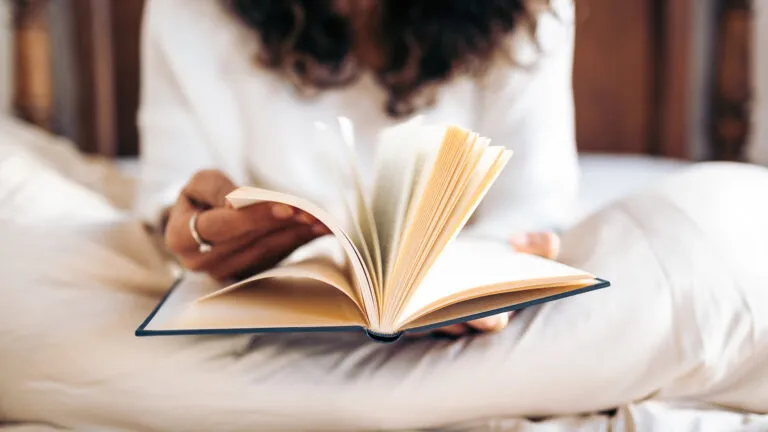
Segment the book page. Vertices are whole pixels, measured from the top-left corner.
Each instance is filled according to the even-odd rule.
[[[437,324],[459,319],[486,312],[549,298],[585,288],[595,284],[594,280],[584,282],[569,282],[538,289],[531,289],[492,295],[480,297],[456,303],[436,310],[416,318],[412,321],[403,324],[402,330],[410,329]]]
[[[461,162],[471,150],[465,145],[470,133],[458,127],[437,128],[440,135],[430,137],[426,132],[419,137],[419,141],[438,143],[438,150],[434,157],[434,162],[430,162],[419,176],[419,183],[413,193],[412,199],[408,206],[407,214],[391,273],[386,280],[386,295],[382,322],[391,323],[397,309],[397,305],[401,304],[404,295],[403,288],[407,286],[409,275],[413,270],[414,260],[423,249],[425,238],[439,216],[439,210],[446,201],[445,196],[452,191],[457,179],[456,172]]]
[[[373,183],[372,206],[376,219],[376,227],[380,244],[384,281],[388,278],[399,244],[400,238],[406,222],[409,206],[414,195],[419,195],[423,192],[419,188],[425,185],[424,166],[433,163],[438,147],[440,130],[434,127],[429,131],[435,135],[430,139],[423,139],[424,131],[420,127],[420,118],[417,118],[406,123],[383,131],[380,135],[375,159],[376,163]],[[380,298],[384,297],[383,292]]]
[[[357,305],[362,305],[362,300],[339,265],[330,259],[322,256],[317,256],[296,262],[292,262],[277,266],[238,282],[219,289],[201,297],[196,301],[203,301],[215,297],[229,294],[234,291],[251,285],[255,282],[260,280],[274,278],[312,279],[338,289]]]
[[[400,313],[420,281],[442,249],[464,225],[511,156],[511,152],[499,146],[490,147],[488,139],[456,127],[450,127],[445,130],[445,135],[434,166],[428,169],[429,178],[420,194],[414,194],[411,213],[406,222],[403,243],[398,252],[392,276],[387,280],[387,285],[392,285],[393,294],[385,299],[385,308],[388,312],[382,319],[389,326]]]
[[[433,174],[438,167],[438,159],[442,152],[445,152],[444,139],[448,131],[447,127],[439,126],[435,126],[428,128],[423,128],[415,132],[412,138],[414,146],[412,152],[416,153],[414,172],[411,184],[405,218],[402,223],[403,231],[413,224],[420,202],[424,196],[428,185],[433,176]],[[446,160],[441,160],[440,168],[444,166]]]
[[[230,193],[226,199],[236,208],[241,208],[261,202],[277,202],[293,206],[310,214],[326,225],[331,232],[339,241],[351,265],[352,279],[350,285],[355,291],[355,297],[363,300],[360,306],[370,321],[372,326],[377,327],[379,321],[377,300],[375,296],[373,276],[369,271],[361,252],[334,217],[317,205],[307,200],[287,194],[253,187],[241,187]]]
[[[181,310],[201,297],[220,289],[221,284],[205,274],[199,273],[186,272],[182,276],[174,285],[171,290],[147,323],[144,330],[157,331],[166,326],[170,319],[179,314]]]
[[[400,326],[416,317],[456,302],[468,300],[472,298],[507,292],[518,291],[567,283],[581,283],[588,280],[595,280],[593,275],[558,262],[535,256],[516,252],[509,246],[503,243],[484,240],[458,238],[446,247],[429,270],[398,318],[396,325]]]
[[[278,277],[251,281],[238,289],[225,295],[208,297],[204,300],[194,300],[200,294],[199,283],[183,283],[177,286],[145,329],[150,331],[177,330],[251,329],[333,327],[366,326],[366,319],[356,304],[339,290],[317,280],[302,278],[282,278]]]
[[[494,165],[500,156],[501,150],[497,148],[488,149],[487,141],[470,134],[463,157],[455,171],[453,177],[446,192],[432,208],[428,207],[420,208],[420,212],[431,213],[430,221],[418,236],[419,240],[416,246],[404,260],[410,263],[398,284],[398,300],[394,307],[394,311],[399,312],[431,264],[431,257],[438,255],[442,250],[445,244],[435,244],[442,237],[446,243],[451,236],[442,236],[446,231],[446,224],[453,219],[455,215],[463,215],[466,209],[476,201],[470,201],[478,197],[478,189],[483,183],[483,179],[492,174]],[[463,207],[456,206],[463,203]]]
[[[409,300],[434,262],[444,249],[458,234],[467,222],[482,199],[500,173],[510,156],[509,152],[500,147],[483,147],[484,151],[460,196],[453,198],[455,202],[451,212],[443,216],[441,223],[426,236],[428,240],[427,246],[423,248],[419,256],[411,261],[415,262],[410,278],[403,288],[403,296],[401,301],[397,306],[397,314],[401,313],[404,306]]]
[[[338,118],[340,136],[335,135],[325,124],[317,123],[317,138],[320,144],[329,149],[339,150],[341,155],[333,155],[333,150],[325,155],[330,159],[329,166],[333,167],[330,174],[339,176],[339,192],[344,205],[345,219],[351,223],[347,228],[347,234],[361,253],[368,271],[372,278],[374,290],[378,297],[383,277],[379,240],[373,211],[368,201],[364,190],[362,178],[358,169],[355,153],[355,142],[353,125],[346,117]]]
[[[370,272],[374,275],[375,287],[378,292],[383,279],[381,250],[374,212],[363,187],[363,180],[358,168],[357,161],[355,157],[355,142],[353,125],[351,121],[345,117],[340,117],[339,122],[345,147],[348,151],[349,164],[354,192],[355,214],[362,237],[366,245],[371,267]]]

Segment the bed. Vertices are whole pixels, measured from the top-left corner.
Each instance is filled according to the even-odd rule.
[[[4,351],[0,383],[0,415],[9,415],[0,430],[247,430],[249,420],[263,425],[262,408],[272,403],[273,427],[291,425],[290,430],[414,430],[422,413],[374,397],[370,390],[339,389],[334,398],[315,393],[311,400],[335,401],[333,408],[295,399],[313,394],[311,389],[284,392],[303,381],[263,388],[268,373],[285,378],[286,366],[299,361],[298,369],[311,376],[322,363],[342,361],[331,354],[350,349],[356,353],[343,362],[356,365],[347,386],[370,382],[366,368],[374,357],[386,363],[413,361],[426,346],[439,358],[461,358],[462,345],[405,344],[388,354],[371,352],[384,348],[356,339],[322,337],[275,339],[210,338],[152,341],[153,350],[137,349],[147,341],[133,337],[133,328],[154,305],[173,279],[163,269],[152,268],[158,249],[142,239],[142,229],[128,214],[135,177],[135,162],[84,157],[72,143],[14,119],[0,119],[0,234],[5,241],[0,250],[1,262],[15,262],[14,271],[4,277],[0,307],[0,351]],[[582,159],[584,186],[580,208],[574,212],[569,235],[585,245],[586,266],[596,267],[623,288],[596,309],[587,299],[579,308],[587,319],[563,318],[568,309],[544,309],[536,315],[526,310],[508,329],[521,342],[549,337],[557,346],[515,343],[513,360],[523,377],[541,375],[520,394],[508,387],[503,396],[482,402],[482,391],[467,391],[478,406],[469,412],[443,399],[443,408],[432,409],[432,418],[447,422],[439,430],[472,431],[578,431],[617,430],[760,431],[768,429],[767,405],[768,383],[765,379],[768,356],[768,293],[737,289],[767,276],[740,271],[741,277],[703,271],[698,259],[671,278],[687,280],[697,275],[670,306],[673,315],[664,313],[667,307],[630,309],[617,303],[667,302],[667,294],[656,289],[651,297],[625,298],[628,281],[619,277],[623,269],[645,277],[636,264],[612,264],[609,256],[628,246],[622,253],[647,254],[643,241],[679,260],[695,250],[673,251],[695,237],[679,238],[677,216],[654,198],[683,187],[683,191],[719,185],[728,177],[739,193],[719,188],[725,211],[739,209],[726,203],[731,195],[753,194],[768,187],[768,173],[732,173],[709,180],[677,181],[657,186],[650,202],[625,197],[676,176],[688,163],[634,156],[591,155]],[[17,280],[40,261],[57,269],[68,256],[88,257],[101,265],[78,269],[88,277],[72,279],[70,272],[58,273],[55,280]],[[617,223],[627,206],[635,207],[633,215],[655,214],[664,221],[662,232],[637,231],[632,222]],[[596,355],[636,358],[633,366],[607,374],[593,367]],[[756,204],[726,238],[742,237],[745,229],[768,217],[767,206]],[[613,388],[636,392],[633,403],[597,410]],[[509,405],[522,412],[536,411],[540,418],[486,416],[481,413]],[[612,240],[611,251],[590,251],[590,240],[596,233]],[[459,366],[447,381],[442,374],[420,391],[457,379],[470,368]],[[690,390],[713,392],[706,404],[684,400]],[[678,345],[675,338],[702,333],[704,343]],[[585,375],[594,377],[594,393],[579,396]],[[642,383],[653,385],[671,375],[678,378],[648,394]],[[650,289],[661,275],[651,271],[639,284]],[[757,261],[768,258],[768,248],[760,242],[754,253]],[[575,333],[566,328],[552,329],[556,323],[592,327]],[[501,340],[471,339],[507,352]],[[123,289],[103,291],[99,286],[119,279]],[[591,334],[604,342],[583,344],[577,334]],[[703,246],[704,269],[719,268],[719,262],[705,259],[708,248]],[[363,398],[374,399],[378,409],[358,409]],[[727,353],[728,362],[710,362],[713,352]],[[56,229],[63,226],[78,227],[74,238]],[[705,301],[687,302],[693,286]],[[117,254],[115,246],[132,244],[129,255]],[[742,388],[736,393],[723,384],[735,380]],[[276,363],[264,371],[264,355]],[[735,295],[727,294],[722,284],[733,285]],[[43,239],[48,248],[28,248]],[[499,352],[472,361],[492,361]],[[553,373],[564,358],[570,366]],[[768,239],[766,227],[753,235]],[[715,320],[702,327],[701,317]],[[399,378],[397,387],[411,387]]]
[[[139,150],[134,122],[137,87],[137,33],[142,1],[76,0],[42,8],[36,7],[17,11],[18,74],[15,103],[18,115],[26,121],[3,117],[0,123],[0,220],[27,218],[35,224],[51,223],[51,217],[81,219],[84,213],[72,208],[73,201],[88,206],[88,217],[112,223],[128,218],[135,178],[138,174],[136,155]],[[712,123],[742,124],[738,109],[715,109],[725,104],[731,107],[746,103],[741,94],[729,93],[718,80],[712,84],[711,101],[683,84],[707,74],[693,66],[702,60],[686,54],[692,47],[691,37],[681,31],[663,31],[653,25],[702,31],[703,21],[696,18],[691,0],[613,2],[606,0],[578,2],[584,29],[578,35],[575,80],[582,173],[582,185],[578,204],[571,215],[571,225],[577,227],[600,211],[638,191],[657,185],[689,166],[694,159],[739,159],[744,142],[727,128],[708,129],[708,123],[695,121],[703,104],[719,115]],[[608,412],[588,412],[582,415],[548,415],[541,418],[487,418],[446,426],[446,430],[500,430],[519,431],[670,430],[709,431],[732,430],[768,431],[768,417],[743,407],[641,399]],[[113,375],[83,373],[87,383],[64,383],[63,388],[49,388],[64,398],[48,406],[57,419],[73,420],[47,423],[45,414],[33,411],[0,388],[0,430],[59,430],[92,418],[89,427],[131,431],[135,423],[104,423],[118,408],[108,405],[112,398],[106,393],[91,413],[65,398],[76,401],[105,382],[125,376],[131,365],[120,365],[107,371]],[[23,199],[36,190],[65,196],[50,216],[39,212],[34,202]],[[627,87],[622,79],[594,73],[594,62],[606,61],[608,70],[631,74],[639,84]],[[53,58],[56,65],[75,64],[79,73],[52,74],[46,58]],[[713,28],[723,28],[728,40],[739,39],[738,26],[731,22]],[[150,305],[158,292],[150,292],[127,302]],[[725,23],[732,18],[733,9],[723,8],[712,22]],[[146,428],[160,430],[172,423],[164,422],[138,422]],[[35,386],[57,386],[43,374],[32,381]],[[714,76],[726,63],[742,61],[728,57],[717,61]],[[639,368],[624,373],[640,378],[653,372]],[[3,424],[3,412],[14,410],[13,422]],[[185,389],[189,391],[215,391],[216,386]],[[763,346],[759,357],[768,363],[768,351]],[[67,37],[39,38],[40,34],[59,36],[63,28]],[[160,279],[153,285],[159,293],[166,282]],[[759,368],[743,368],[755,371],[750,378],[760,380]],[[116,305],[107,299],[99,305],[107,309]],[[757,397],[766,395],[764,386],[752,393]],[[128,386],[123,388],[141,398],[141,392]],[[126,309],[113,309],[114,314],[134,313]],[[44,322],[44,317],[29,316],[32,321]],[[50,337],[33,331],[29,337]],[[86,342],[71,349],[88,349]],[[97,312],[77,309],[86,316]],[[709,49],[717,57],[717,43]],[[204,350],[217,342],[207,341]],[[114,294],[125,302],[124,293]],[[764,332],[753,337],[764,340]]]

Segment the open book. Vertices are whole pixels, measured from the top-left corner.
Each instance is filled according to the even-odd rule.
[[[510,158],[511,152],[500,146],[491,146],[488,139],[457,126],[425,126],[418,119],[386,129],[380,135],[372,184],[366,189],[354,161],[354,136],[350,122],[341,118],[338,131],[319,126],[319,139],[344,143],[345,163],[337,164],[344,187],[340,187],[341,204],[335,211],[297,196],[253,187],[239,188],[227,196],[235,209],[267,201],[287,204],[307,212],[326,225],[333,234],[303,248],[276,267],[224,287],[196,274],[182,277],[135,333],[140,336],[151,335],[285,331],[320,331],[364,329],[373,339],[391,342],[407,331],[422,331],[548,301],[608,286],[608,282],[588,273],[551,260],[515,252],[504,243],[458,236]]]

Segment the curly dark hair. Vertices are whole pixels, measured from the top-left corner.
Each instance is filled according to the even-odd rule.
[[[534,22],[534,11],[527,0],[378,0],[375,6],[375,24],[369,30],[383,57],[382,62],[371,71],[388,94],[387,111],[391,116],[403,116],[433,102],[436,86],[458,74],[481,74],[495,55],[503,52],[504,40],[517,26]],[[353,55],[355,28],[348,18],[335,11],[332,0],[226,0],[234,13],[259,36],[261,47],[258,59],[261,64],[288,77],[301,89],[308,92],[343,86],[355,80],[363,70]]]

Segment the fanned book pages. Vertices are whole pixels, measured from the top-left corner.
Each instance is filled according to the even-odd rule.
[[[318,138],[325,144],[343,142],[343,157],[333,158],[335,165],[328,173],[340,173],[340,206],[323,205],[289,194],[252,187],[241,187],[228,195],[228,200],[237,210],[260,202],[286,203],[312,215],[327,226],[332,234],[302,248],[276,267],[223,287],[201,275],[189,274],[180,279],[135,333],[140,336],[181,334],[362,330],[377,341],[394,341],[405,332],[428,330],[606,287],[609,283],[588,273],[551,260],[513,251],[509,246],[495,241],[464,238],[458,235],[511,156],[511,152],[500,146],[491,146],[488,139],[457,126],[424,125],[417,119],[385,130],[380,134],[373,181],[366,187],[354,161],[354,134],[350,122],[341,118],[337,130],[318,124]]]

